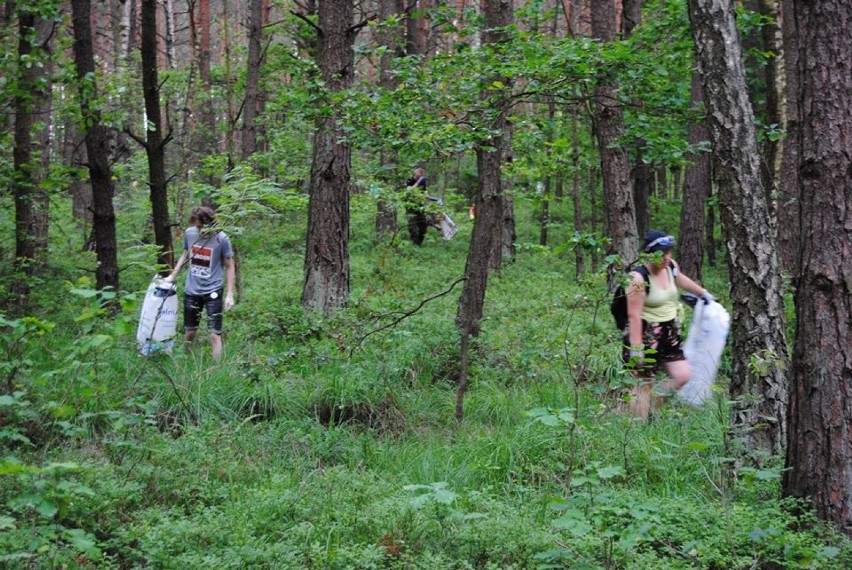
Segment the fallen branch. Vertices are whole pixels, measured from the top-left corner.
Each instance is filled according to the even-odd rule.
[[[403,320],[415,314],[427,303],[433,300],[449,294],[458,283],[465,281],[468,277],[461,277],[452,283],[449,288],[442,292],[434,295],[423,300],[412,310],[404,312],[400,316],[390,323],[373,330],[361,337],[352,347],[349,352],[349,358],[351,359],[353,352],[362,345],[366,338],[374,334],[395,326]]]

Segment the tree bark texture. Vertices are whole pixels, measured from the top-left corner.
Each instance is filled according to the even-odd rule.
[[[495,244],[502,243],[503,202],[501,192],[501,166],[503,155],[502,134],[498,134],[488,141],[483,141],[477,149],[478,186],[476,200],[476,215],[465,270],[466,279],[460,298],[456,321],[462,335],[479,335],[489,270]],[[511,0],[485,0],[485,29],[484,38],[487,44],[502,42],[505,36],[502,29],[513,21],[513,5]],[[502,133],[506,122],[505,110],[502,106],[500,93],[494,93],[484,90],[481,95],[486,106],[497,110],[491,126],[494,132]]]
[[[782,141],[782,157],[780,169],[777,217],[778,221],[778,245],[782,267],[793,275],[797,275],[799,228],[799,174],[800,114],[798,62],[799,52],[798,41],[799,33],[796,27],[794,6],[795,0],[782,0],[781,11],[784,87],[783,107],[784,123],[786,134]]]
[[[28,276],[32,274],[33,263],[45,263],[49,244],[47,240],[49,197],[41,182],[46,178],[50,163],[49,130],[51,114],[51,100],[50,73],[52,69],[50,43],[53,25],[31,12],[21,12],[18,16],[18,43],[19,70],[15,100],[15,119],[13,160],[14,176],[12,182],[15,207],[15,260]]]
[[[244,161],[257,151],[257,128],[256,121],[259,107],[260,95],[260,70],[262,54],[262,48],[263,0],[250,0],[249,7],[248,50],[244,106],[243,111],[242,154]]]
[[[618,99],[617,87],[607,78],[602,76],[598,80],[594,93],[594,120],[599,149],[605,202],[604,223],[604,234],[611,239],[611,253],[619,254],[624,263],[630,263],[638,258],[638,244],[632,179],[627,151],[617,143],[624,133],[623,109]],[[598,0],[591,3],[592,34],[595,39],[605,42],[614,41],[616,32],[615,9],[613,0]]]
[[[649,180],[651,173],[650,166],[644,161],[643,152],[646,143],[644,139],[638,137],[633,144],[635,148],[635,155],[631,173],[633,180],[633,192],[637,231],[638,236],[644,236],[650,229],[650,219],[649,196],[650,187]],[[633,29],[641,24],[642,16],[642,0],[623,0],[622,4],[621,23],[622,38],[627,39],[631,37]],[[641,101],[635,103],[641,106]]]
[[[90,20],[91,12],[90,0],[71,0],[74,35],[74,54],[88,163],[88,167],[93,193],[93,230],[97,258],[96,277],[96,285],[98,289],[111,288],[118,291],[119,285],[119,277],[117,261],[116,221],[112,199],[114,192],[108,156],[110,151],[108,129],[101,123],[99,110],[94,106],[97,99],[97,88],[95,78],[95,68]]]
[[[687,135],[690,146],[693,150],[687,157],[689,163],[686,168],[680,219],[680,227],[678,245],[678,261],[683,272],[694,279],[701,281],[704,250],[705,205],[711,190],[710,155],[700,147],[709,143],[709,135],[704,119],[694,118],[687,126]],[[703,112],[703,90],[699,73],[695,68],[692,73],[691,88],[692,109],[694,113]]]
[[[167,180],[165,170],[165,146],[168,141],[163,135],[158,74],[157,47],[157,0],[142,0],[141,51],[143,91],[147,121],[145,145],[149,171],[149,186],[155,242],[159,249],[158,262],[162,267],[165,275],[174,264],[174,256],[168,200]]]
[[[784,487],[788,495],[810,498],[817,513],[847,535],[852,537],[852,273],[852,108],[852,40],[848,32],[852,24],[852,3],[841,0],[826,0],[822,2],[794,2],[795,23],[799,34],[798,68],[800,79],[801,124],[800,137],[800,186],[801,220],[799,274],[796,295],[796,328],[789,413],[790,426]]]
[[[756,138],[754,116],[747,94],[742,55],[733,6],[730,0],[688,0],[690,22],[694,39],[696,60],[702,77],[710,131],[714,152],[714,171],[718,188],[722,228],[726,238],[728,267],[731,281],[732,321],[732,376],[731,381],[732,415],[730,429],[734,437],[741,438],[747,450],[780,454],[786,442],[785,415],[787,400],[785,317],[783,298],[783,287],[766,196],[762,183],[760,159]]]
[[[350,275],[348,246],[349,230],[349,195],[351,152],[343,131],[337,124],[336,118],[332,115],[316,117],[312,163],[305,262],[305,277],[302,299],[303,307],[330,315],[338,308],[348,303],[350,292]],[[330,0],[319,3],[319,31],[317,61],[326,89],[335,92],[345,89],[351,84],[354,72],[354,31],[351,27],[354,13],[353,3],[348,0]]]

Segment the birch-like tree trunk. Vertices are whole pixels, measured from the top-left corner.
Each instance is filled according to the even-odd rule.
[[[747,93],[741,46],[731,0],[688,0],[689,14],[698,66],[702,77],[709,129],[713,146],[714,172],[718,189],[722,227],[726,242],[733,309],[732,324],[731,433],[742,440],[747,450],[779,454],[786,443],[785,418],[787,400],[787,352],[783,287],[771,219],[764,189],[753,112]]]

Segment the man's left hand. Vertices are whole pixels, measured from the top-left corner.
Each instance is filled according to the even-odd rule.
[[[234,297],[232,293],[228,293],[226,296],[225,300],[224,305],[225,310],[230,310],[234,305]]]

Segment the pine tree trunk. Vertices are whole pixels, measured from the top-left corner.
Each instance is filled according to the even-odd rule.
[[[476,216],[465,269],[466,280],[459,301],[456,323],[466,348],[468,337],[479,335],[489,270],[489,263],[493,261],[494,246],[502,241],[503,200],[501,194],[501,165],[503,157],[503,137],[499,134],[488,140],[488,146],[480,145],[477,149],[477,162],[479,183],[476,200]],[[505,40],[505,32],[499,29],[509,25],[513,19],[513,5],[511,0],[485,0],[485,42],[498,43]],[[506,119],[499,95],[484,91],[481,96],[486,106],[497,106],[495,117],[490,127],[493,132],[502,133]],[[456,417],[459,422],[463,416],[463,396],[466,389],[466,370],[462,370],[457,395]]]
[[[90,0],[71,0],[74,35],[74,55],[77,74],[81,111],[85,128],[85,145],[87,150],[88,164],[93,196],[93,230],[97,260],[95,273],[97,290],[110,289],[119,290],[119,277],[117,259],[117,245],[113,196],[114,192],[109,161],[109,134],[107,128],[101,123],[99,111],[96,106],[97,94],[91,27],[91,11]]]
[[[601,78],[596,85],[594,92],[594,118],[599,150],[603,183],[605,207],[604,218],[604,234],[612,240],[611,251],[620,256],[623,262],[628,263],[638,258],[638,247],[633,185],[628,158],[625,149],[617,143],[623,137],[623,110],[618,98],[617,86],[612,84],[608,80]],[[616,28],[614,0],[597,0],[591,4],[592,35],[597,39],[607,42],[614,41]]]
[[[169,213],[167,183],[165,169],[165,146],[168,141],[163,137],[157,61],[157,0],[142,0],[141,49],[143,91],[147,121],[145,148],[148,159],[150,195],[155,242],[159,249],[158,263],[162,265],[164,276],[174,264],[174,259],[171,230],[171,219]]]
[[[809,498],[819,517],[834,524],[842,532],[852,537],[852,355],[852,215],[852,153],[852,46],[848,26],[852,19],[852,3],[839,0],[825,0],[817,3],[796,2],[795,23],[799,36],[799,98],[801,102],[800,157],[800,197],[802,226],[798,280],[796,294],[796,328],[789,413],[789,434],[784,489],[788,495]]]
[[[678,262],[685,274],[696,280],[701,280],[704,253],[705,209],[710,193],[711,180],[710,167],[710,156],[708,152],[699,150],[686,156],[689,163],[686,168],[681,211],[678,250]],[[692,120],[687,126],[687,137],[691,148],[696,148],[709,142],[709,134],[704,120]],[[693,70],[691,84],[692,112],[697,112],[703,105],[703,91],[697,70]]]
[[[257,150],[257,140],[256,121],[260,97],[260,70],[262,51],[263,0],[250,0],[249,7],[248,50],[244,106],[243,111],[242,156],[245,161]]]
[[[22,273],[22,279],[16,280],[12,288],[17,298],[12,309],[23,310],[28,304],[30,285],[29,281],[37,264],[46,263],[48,247],[47,241],[49,197],[41,183],[47,176],[50,158],[49,131],[51,104],[50,73],[52,66],[49,42],[53,26],[33,13],[24,11],[18,14],[18,50],[19,72],[17,94],[14,101],[15,113],[12,190],[15,207],[15,265]]]
[[[732,415],[730,428],[734,437],[742,438],[746,449],[776,454],[781,453],[786,439],[785,416],[787,400],[785,313],[783,301],[783,286],[765,192],[762,183],[761,168],[752,108],[747,96],[744,67],[733,7],[730,0],[688,0],[689,14],[695,45],[696,59],[702,76],[709,128],[714,149],[715,175],[718,189],[722,227],[725,234],[733,310],[731,333],[733,362],[731,383]]]
[[[305,278],[301,304],[307,309],[320,310],[327,316],[348,303],[350,293],[348,240],[349,236],[349,195],[351,151],[345,135],[334,116],[319,116],[316,120],[312,164],[305,265]],[[326,89],[333,93],[349,88],[354,72],[354,32],[351,28],[354,11],[353,4],[348,0],[327,0],[319,3],[319,36],[317,61]]]

